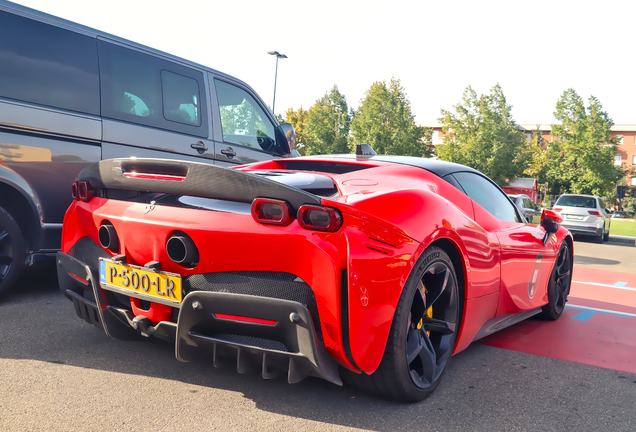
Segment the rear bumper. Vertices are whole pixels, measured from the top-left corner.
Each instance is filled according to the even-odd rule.
[[[601,235],[603,228],[602,226],[593,228],[587,226],[575,225],[576,224],[561,223],[561,226],[569,230],[572,234],[581,235],[593,236],[597,236]]]
[[[290,383],[295,383],[307,376],[315,376],[342,386],[337,363],[328,353],[317,334],[312,315],[306,306],[294,301],[250,295],[221,292],[193,291],[186,295],[178,312],[177,322],[165,321],[153,323],[143,316],[134,316],[132,311],[108,300],[113,294],[101,289],[97,269],[67,254],[58,252],[57,259],[59,285],[63,294],[73,302],[77,315],[89,323],[103,330],[110,337],[127,340],[151,335],[176,343],[176,358],[181,361],[209,361],[217,367],[225,360],[235,361],[238,372],[242,373],[256,368],[260,369],[263,378],[272,378],[279,371],[286,372]],[[241,317],[257,318],[258,322],[244,321]]]

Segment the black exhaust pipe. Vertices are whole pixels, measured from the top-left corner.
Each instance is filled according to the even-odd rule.
[[[99,227],[98,235],[100,244],[103,248],[108,249],[114,252],[119,252],[119,240],[116,231],[113,226],[109,223],[105,223]]]
[[[173,234],[174,235],[168,239],[166,246],[167,254],[172,261],[187,267],[195,267],[199,260],[199,252],[193,240],[185,233]]]

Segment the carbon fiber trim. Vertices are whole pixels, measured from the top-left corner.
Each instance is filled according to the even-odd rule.
[[[303,204],[321,205],[321,198],[296,188],[279,183],[257,175],[223,167],[200,163],[172,160],[139,158],[141,159],[113,159],[103,160],[88,167],[79,174],[78,181],[89,181],[93,188],[104,189],[121,189],[175,194],[218,199],[238,202],[251,203],[256,197],[267,197],[286,201],[296,210]],[[131,178],[124,176],[125,172],[185,176],[182,181],[146,178]]]
[[[218,292],[247,295],[294,301],[304,305],[309,310],[313,320],[316,325],[316,329],[319,339],[323,341],[320,325],[318,310],[314,294],[310,286],[300,278],[290,273],[281,272],[247,271],[245,272],[227,272],[196,274],[182,278],[182,285],[185,296],[191,292],[197,291]]]
[[[95,242],[91,238],[86,236],[79,239],[71,248],[67,253],[68,255],[89,266],[92,270],[97,271],[99,267],[99,258],[111,258],[111,256]]]

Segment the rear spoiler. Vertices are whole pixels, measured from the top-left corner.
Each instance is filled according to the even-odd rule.
[[[78,176],[78,182],[88,181],[93,189],[121,189],[191,196],[247,203],[251,203],[257,197],[278,199],[286,201],[296,210],[303,204],[321,205],[321,198],[299,189],[273,181],[251,173],[202,163],[162,159],[135,158],[131,159],[109,159],[98,162],[84,169]]]

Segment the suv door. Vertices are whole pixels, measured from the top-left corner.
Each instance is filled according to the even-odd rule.
[[[221,125],[215,129],[215,158],[218,164],[227,165],[243,164],[273,159],[276,140],[275,132],[276,124],[269,111],[255,94],[248,89],[230,81],[217,78],[211,78],[211,98],[216,99],[214,116],[216,125]]]
[[[214,163],[214,145],[210,138],[210,121],[204,72],[124,46],[100,39],[98,43],[103,130],[102,159],[133,156],[178,159]]]

